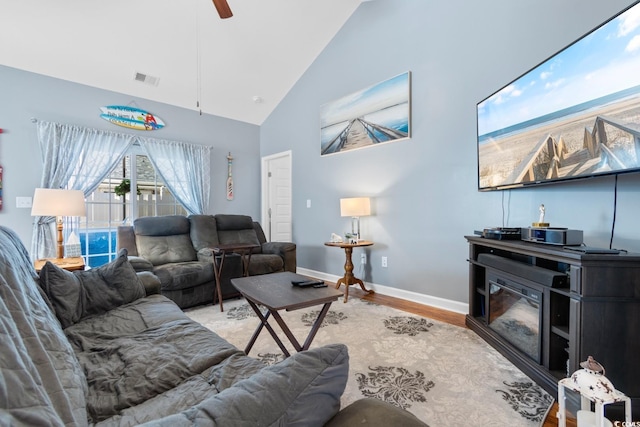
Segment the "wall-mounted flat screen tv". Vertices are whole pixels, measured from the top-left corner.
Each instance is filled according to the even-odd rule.
[[[640,2],[638,2],[477,104],[478,148],[478,190],[496,190],[625,172],[640,171]]]

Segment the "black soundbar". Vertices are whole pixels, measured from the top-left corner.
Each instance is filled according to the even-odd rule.
[[[567,287],[567,278],[566,274],[536,266],[528,264],[492,254],[482,253],[478,255],[477,261],[479,264],[501,270],[545,286],[556,288],[560,288]]]

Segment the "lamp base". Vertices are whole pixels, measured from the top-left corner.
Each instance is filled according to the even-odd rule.
[[[358,243],[360,240],[360,228],[359,217],[352,217],[352,242],[350,243]]]
[[[57,258],[59,259],[64,258],[63,232],[63,221],[61,216],[56,218],[58,219],[56,221],[57,225]]]

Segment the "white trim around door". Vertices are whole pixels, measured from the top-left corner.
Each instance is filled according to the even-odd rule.
[[[262,183],[261,200],[261,222],[268,241],[292,241],[292,150],[261,157],[261,179]]]

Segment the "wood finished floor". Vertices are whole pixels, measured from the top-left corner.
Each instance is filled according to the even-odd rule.
[[[414,314],[458,326],[465,327],[465,315],[421,304],[397,298],[376,293],[369,294],[357,288],[353,287],[349,289],[349,298],[356,297],[364,300],[387,306]],[[557,403],[556,402],[550,411],[542,427],[558,427],[558,422],[556,415],[558,408]],[[575,420],[568,418],[567,419],[567,427],[576,427]]]

